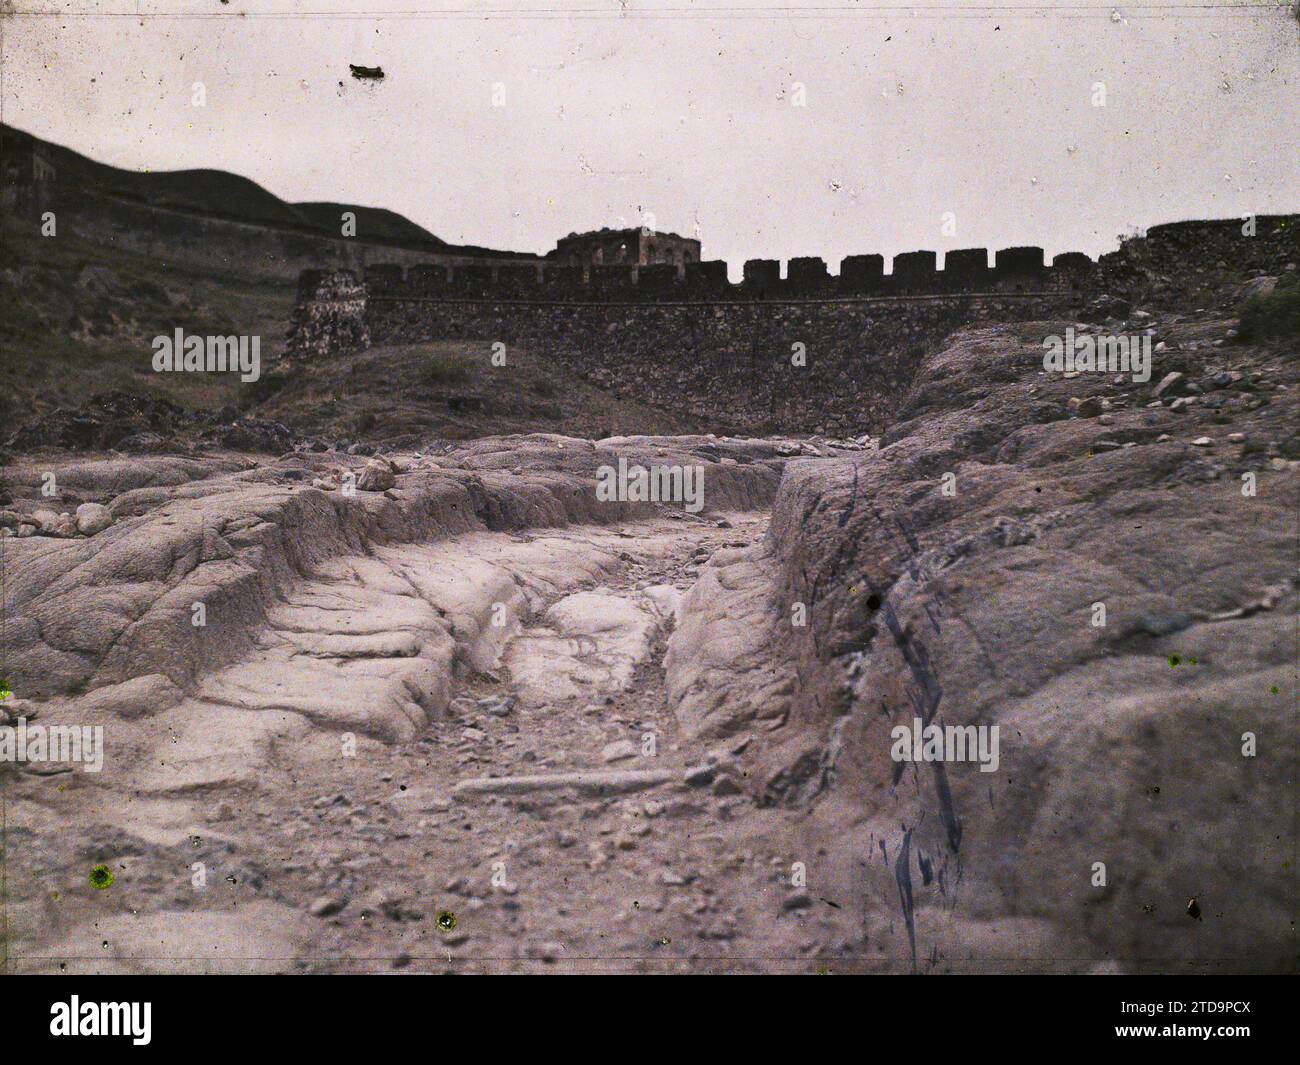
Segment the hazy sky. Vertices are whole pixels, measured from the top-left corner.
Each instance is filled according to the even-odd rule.
[[[219,167],[250,177],[286,200],[332,199],[393,208],[448,240],[543,253],[569,231],[636,222],[649,211],[656,227],[701,237],[706,258],[728,259],[734,276],[744,258],[820,255],[832,263],[854,253],[1041,243],[1049,252],[1109,250],[1121,232],[1182,218],[1300,211],[1300,26],[1279,0],[1199,0],[1114,9],[1091,0],[990,10],[991,0],[895,7],[845,0],[703,0],[531,0],[175,0],[171,2],[0,0],[19,14],[3,20],[3,120],[117,166],[145,169]],[[364,84],[349,77],[348,63],[383,66],[384,81]],[[191,104],[196,81],[206,88],[206,107]],[[945,212],[955,215],[956,235],[942,232]],[[1105,107],[1094,106],[1095,83],[1104,84]]]

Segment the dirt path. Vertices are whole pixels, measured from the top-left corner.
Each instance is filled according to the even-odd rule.
[[[609,627],[586,636],[557,633],[553,613],[538,611],[507,647],[503,669],[469,676],[457,685],[449,720],[433,726],[413,744],[379,749],[354,762],[350,781],[315,773],[294,794],[313,797],[302,824],[288,838],[309,840],[332,856],[328,867],[304,870],[296,904],[345,908],[324,920],[313,970],[391,967],[498,969],[541,964],[587,970],[658,969],[705,957],[728,967],[750,968],[783,948],[797,958],[820,948],[816,923],[801,909],[782,910],[783,900],[815,902],[782,886],[789,862],[765,849],[762,837],[780,818],[761,814],[726,773],[698,772],[696,785],[683,785],[689,767],[706,765],[710,753],[681,743],[664,695],[662,662],[668,623],[654,615],[645,588],[656,588],[660,604],[689,587],[701,562],[721,546],[753,542],[765,525],[753,516],[734,516],[731,530],[704,523],[668,522],[623,535],[621,572],[601,587],[553,600],[576,606],[573,628]],[[522,778],[518,794],[459,794],[449,782],[492,777]],[[585,785],[538,789],[539,778],[583,773]],[[628,777],[670,776],[668,784],[619,787]],[[772,935],[783,920],[791,935]]]
[[[96,795],[99,851],[87,856],[69,845],[52,847],[55,868],[33,873],[33,880],[77,882],[76,866],[101,859],[115,874],[114,888],[43,900],[46,947],[27,952],[25,967],[181,969],[331,971],[568,969],[586,971],[689,969],[816,969],[817,958],[853,948],[846,912],[791,884],[794,863],[815,860],[797,852],[799,814],[758,808],[744,791],[733,758],[752,739],[744,734],[708,750],[681,740],[666,697],[662,659],[678,601],[716,550],[752,544],[765,532],[765,517],[746,513],[706,521],[666,515],[652,521],[515,534],[480,533],[336,560],[273,613],[253,658],[206,677],[196,695],[152,718],[140,741],[153,745],[137,788]],[[87,804],[74,799],[85,778],[62,776],[68,803],[42,781],[28,780],[58,816],[84,822]]]

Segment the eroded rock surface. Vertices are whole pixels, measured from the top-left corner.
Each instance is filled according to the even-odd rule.
[[[668,655],[668,690],[685,725],[720,735],[748,728],[778,709],[773,677],[795,677],[784,723],[746,757],[757,798],[813,808],[807,846],[824,845],[827,897],[851,897],[865,910],[864,950],[894,966],[943,969],[1278,968],[1289,954],[1296,879],[1288,866],[1295,776],[1297,462],[1297,363],[1262,351],[1221,350],[1210,327],[1161,323],[1156,372],[1148,384],[1091,372],[1066,377],[1042,373],[1042,337],[1063,332],[1067,322],[965,333],[924,363],[898,424],[875,453],[787,467],[767,542],[718,565],[695,588]],[[894,760],[892,729],[915,722],[999,727],[999,767]],[[1179,389],[1157,388],[1167,369],[1184,374],[1196,402],[1174,406]],[[775,572],[770,602],[754,587]]]
[[[23,651],[13,661],[14,711],[42,724],[104,727],[103,773],[26,765],[8,777],[13,929],[11,960],[19,970],[182,971],[336,968],[339,958],[371,952],[360,943],[379,915],[399,934],[390,954],[442,958],[458,944],[503,959],[537,922],[531,913],[486,927],[471,917],[487,898],[513,899],[516,882],[468,875],[494,854],[503,854],[517,878],[552,861],[513,856],[523,831],[533,856],[552,845],[550,824],[572,819],[574,875],[600,875],[613,853],[657,876],[661,849],[633,856],[648,816],[615,803],[664,804],[649,792],[693,792],[686,780],[705,751],[678,751],[656,673],[680,597],[716,546],[755,540],[765,526],[743,511],[771,500],[783,461],[773,444],[735,441],[588,441],[534,438],[476,444],[432,457],[393,456],[394,485],[382,492],[345,491],[350,464],[296,455],[272,464],[218,456],[175,476],[161,459],[127,470],[111,459],[59,465],[54,480],[100,498],[119,519],[93,539],[6,539],[7,559],[22,575],[6,583],[6,618]],[[706,467],[706,510],[697,516],[666,505],[596,500],[594,468],[620,455],[648,462],[699,462]],[[501,795],[524,804],[594,802],[592,809],[544,813],[531,829]],[[594,816],[626,822],[603,859],[582,827]],[[436,900],[462,912],[461,932],[448,936],[434,921]],[[600,927],[572,930],[586,956],[599,956]],[[434,819],[463,825],[428,853]],[[38,462],[12,481],[34,493],[42,482]],[[87,874],[101,864],[115,877],[108,888],[91,885]],[[482,771],[524,783],[474,785]]]
[[[1069,322],[969,331],[923,361],[895,428],[879,443],[636,437],[591,441],[536,433],[373,458],[301,451],[272,461],[224,452],[184,457],[31,457],[7,469],[4,605],[11,721],[104,726],[104,771],[6,765],[10,966],[20,971],[665,970],[820,971],[1247,969],[1286,965],[1295,883],[1288,865],[1294,773],[1298,364],[1265,349],[1215,346],[1226,326],[1147,319],[1163,344],[1150,382],[1042,373],[1042,337]],[[623,458],[647,464],[702,464],[705,510],[596,498],[595,470]],[[999,728],[998,765],[897,761],[891,730],[915,720]],[[97,531],[46,534],[32,518],[39,508],[70,514],[98,503],[113,521]],[[108,888],[88,879],[97,865],[113,873]],[[61,496],[41,496],[50,471]]]

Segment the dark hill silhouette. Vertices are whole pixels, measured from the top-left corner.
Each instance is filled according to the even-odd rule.
[[[24,165],[36,151],[54,167],[56,188],[118,198],[150,206],[275,228],[314,232],[338,237],[343,211],[356,212],[359,233],[374,241],[445,248],[447,243],[394,211],[332,202],[287,203],[248,178],[220,170],[132,171],[105,164],[11,126],[0,124],[0,173],[5,184],[28,180],[30,166]]]
[[[358,231],[375,240],[407,243],[424,242],[439,246],[447,246],[446,242],[397,213],[383,208],[374,208],[328,202],[304,202],[292,204],[293,209],[306,218],[315,227],[335,233],[339,232],[341,215],[345,210],[356,213]]]

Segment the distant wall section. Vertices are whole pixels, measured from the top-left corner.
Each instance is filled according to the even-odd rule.
[[[378,264],[366,266],[362,282],[349,271],[304,274],[289,348],[294,358],[308,361],[363,344],[458,339],[522,346],[554,364],[558,377],[577,374],[620,395],[662,408],[681,409],[726,431],[849,434],[882,431],[924,354],[956,329],[976,323],[1080,316],[1099,295],[1170,303],[1202,292],[1230,294],[1243,278],[1293,268],[1300,255],[1300,216],[1260,216],[1249,234],[1241,221],[1189,222],[1158,226],[1096,262],[1078,252],[1058,255],[1048,264],[1040,247],[948,251],[941,270],[934,251],[895,255],[888,273],[882,255],[849,256],[833,276],[822,259],[763,260],[746,262],[741,283],[730,283],[726,263],[711,261],[682,264],[562,266],[537,262]]]
[[[927,350],[963,324],[1042,316],[1043,299],[1010,294],[982,296],[934,296],[914,299],[616,303],[459,300],[371,297],[367,312],[368,329],[376,342],[418,341],[435,337],[481,340],[486,346],[494,341],[521,346],[553,363],[558,378],[576,374],[621,396],[664,409],[684,411],[724,431],[740,433],[792,432],[842,435],[881,431]]]

